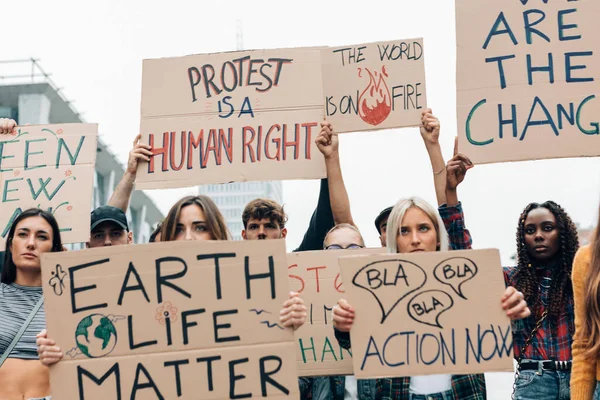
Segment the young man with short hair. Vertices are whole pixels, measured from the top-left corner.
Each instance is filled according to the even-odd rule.
[[[344,183],[339,160],[339,144],[337,134],[333,133],[329,122],[322,122],[320,133],[316,139],[316,143],[319,149],[324,156],[327,170],[327,179],[322,179],[318,204],[311,218],[309,225],[302,242],[295,252],[304,251],[319,250],[323,249],[323,242],[327,233],[334,225],[342,223],[353,224],[348,195]],[[287,236],[285,225],[287,221],[287,217],[282,206],[270,199],[255,199],[246,206],[242,215],[243,226],[242,237],[247,240],[281,239]]]

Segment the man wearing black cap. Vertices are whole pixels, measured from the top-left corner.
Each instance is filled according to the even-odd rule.
[[[379,236],[382,247],[386,247],[387,243],[387,223],[388,219],[393,207],[388,207],[383,210],[380,213],[376,218],[374,222],[377,230],[380,236]]]
[[[125,214],[122,209],[107,205],[99,207],[92,211],[91,216],[91,232],[89,241],[85,245],[89,248],[108,246],[133,244],[133,237],[132,233],[129,229],[127,219]]]

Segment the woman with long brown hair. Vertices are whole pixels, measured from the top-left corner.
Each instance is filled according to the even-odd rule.
[[[573,291],[575,303],[575,335],[572,348],[573,358],[573,364],[571,378],[571,398],[578,400],[591,400],[594,395],[594,391],[600,378],[600,233],[600,218],[590,244],[579,249],[574,259],[572,274]],[[596,398],[599,398],[600,393],[596,393]]]
[[[180,240],[231,240],[231,235],[227,227],[223,216],[214,202],[208,196],[202,195],[196,196],[186,196],[174,204],[162,224],[161,235],[161,242]]]
[[[41,268],[40,259],[42,254],[48,252],[58,252],[63,250],[59,228],[55,218],[48,212],[38,209],[28,209],[19,215],[12,224],[7,237],[4,265],[0,277],[0,399],[49,399],[50,393],[49,372],[47,367],[40,363],[36,343],[36,338],[44,335],[43,331],[46,325],[41,283]]]

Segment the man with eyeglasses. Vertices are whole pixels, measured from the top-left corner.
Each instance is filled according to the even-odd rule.
[[[325,250],[346,250],[361,249],[365,247],[365,244],[362,236],[359,231],[354,225],[343,223],[344,224],[339,224],[332,228],[327,234],[324,241],[323,246]]]

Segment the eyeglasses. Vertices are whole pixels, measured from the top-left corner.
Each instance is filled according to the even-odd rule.
[[[356,249],[360,249],[365,247],[363,246],[358,244],[352,243],[345,247],[343,247],[337,244],[332,244],[326,247],[325,249],[328,250],[337,250]]]

